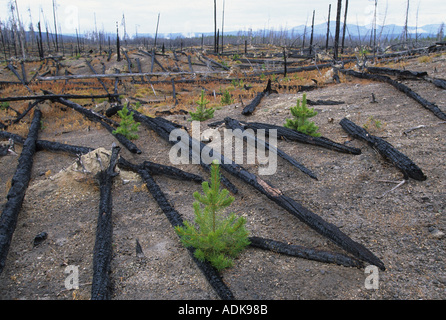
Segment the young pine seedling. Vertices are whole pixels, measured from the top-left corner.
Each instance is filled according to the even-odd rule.
[[[297,106],[290,108],[291,114],[295,117],[291,119],[286,119],[286,123],[285,123],[284,127],[292,129],[314,137],[319,137],[322,135],[317,132],[319,128],[315,123],[308,120],[308,119],[317,115],[318,113],[312,107],[311,109],[307,107],[307,103],[306,94],[303,94],[302,105],[299,99],[297,101]]]
[[[135,122],[133,118],[133,112],[129,113],[129,111],[126,105],[124,105],[124,106],[119,112],[118,110],[118,114],[121,119],[120,125],[117,129],[113,131],[113,134],[121,134],[130,140],[135,140],[139,138],[139,137],[136,133],[140,124],[140,123]]]
[[[201,100],[197,101],[198,106],[196,112],[190,112],[190,113],[192,120],[199,121],[204,121],[210,119],[214,117],[214,109],[212,108],[206,108],[206,106],[210,101],[204,98],[204,90],[202,90],[200,99]]]
[[[238,218],[234,212],[226,216],[223,211],[235,200],[226,189],[220,190],[220,179],[219,166],[217,162],[213,162],[211,168],[211,183],[203,182],[202,186],[204,194],[203,195],[198,192],[193,193],[196,200],[193,205],[195,216],[195,224],[184,221],[184,226],[177,226],[175,229],[180,238],[182,243],[187,247],[195,247],[194,256],[201,261],[209,261],[218,271],[233,265],[233,260],[249,243],[249,233],[245,228],[246,219],[242,217]],[[200,205],[204,205],[203,209]]]

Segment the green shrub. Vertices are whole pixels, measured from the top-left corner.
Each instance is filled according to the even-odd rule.
[[[290,108],[291,114],[295,117],[292,119],[286,119],[286,123],[285,123],[284,127],[288,128],[316,137],[322,136],[316,131],[320,128],[313,123],[307,119],[317,115],[318,113],[312,107],[311,109],[307,107],[307,103],[306,94],[304,94],[302,101],[301,105],[299,98],[297,101],[297,106]]]
[[[220,176],[218,163],[213,162],[211,168],[211,183],[203,182],[202,186],[204,194],[203,196],[198,192],[193,193],[196,200],[193,205],[195,216],[195,225],[184,220],[184,226],[177,226],[175,229],[180,238],[184,246],[195,248],[194,256],[201,261],[209,261],[218,271],[233,266],[232,259],[237,257],[240,252],[249,244],[248,232],[245,228],[246,219],[242,217],[238,218],[233,212],[229,216],[224,214],[224,209],[230,205],[234,200],[226,189],[220,190]],[[200,204],[205,205],[204,209],[201,208]]]
[[[225,90],[223,93],[223,95],[221,99],[221,104],[224,105],[228,105],[233,103],[233,100],[231,95],[229,91],[230,90]]]
[[[140,123],[135,122],[133,118],[133,112],[129,113],[129,111],[126,105],[124,105],[124,106],[119,112],[118,110],[118,114],[121,119],[119,127],[115,130],[114,129],[113,134],[121,134],[130,140],[135,140],[139,138],[139,137],[136,133],[140,124]]]
[[[210,119],[214,117],[214,109],[212,108],[206,108],[206,106],[210,101],[204,98],[204,90],[202,90],[200,99],[201,100],[197,101],[198,106],[196,110],[196,112],[189,112],[191,116],[192,120],[200,121],[204,121]]]

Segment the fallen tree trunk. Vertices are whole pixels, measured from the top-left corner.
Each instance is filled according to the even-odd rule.
[[[399,77],[403,78],[414,79],[419,79],[424,77],[428,75],[428,73],[426,72],[421,72],[406,70],[402,70],[390,68],[376,67],[367,67],[367,71],[370,73],[375,74],[385,74]]]
[[[341,120],[340,124],[345,131],[352,136],[364,140],[371,146],[375,148],[383,157],[391,161],[397,168],[401,170],[404,175],[404,179],[407,180],[409,177],[419,181],[425,181],[427,178],[419,167],[411,160],[408,157],[397,150],[388,142],[378,137],[371,135],[364,129],[358,126],[348,119],[345,118]]]
[[[334,225],[325,221],[319,216],[315,214],[284,194],[281,190],[275,188],[266,182],[230,160],[219,154],[213,149],[213,155],[219,159],[222,168],[229,173],[245,182],[253,187],[303,222],[320,234],[326,237],[348,252],[352,254],[359,259],[366,261],[378,267],[382,270],[386,270],[383,262],[362,245],[354,241],[340,230]],[[182,144],[182,141],[169,141],[170,132],[179,128],[169,121],[161,118],[150,118],[143,115],[134,110],[135,115],[135,119],[156,132],[164,139],[172,144]],[[202,150],[207,146],[202,143],[195,141],[185,132],[184,134],[189,137],[189,142],[187,146],[189,149],[191,157],[195,157],[200,158]]]
[[[97,223],[96,237],[93,256],[93,276],[91,294],[91,300],[110,300],[111,288],[111,282],[110,277],[112,254],[112,235],[113,231],[112,222],[112,186],[114,177],[118,175],[114,170],[117,163],[120,147],[113,147],[109,167],[97,173],[97,177],[100,189],[100,198],[99,211]]]
[[[351,257],[342,254],[319,250],[307,248],[300,246],[294,245],[290,245],[280,242],[268,239],[257,237],[251,237],[249,238],[251,246],[291,256],[328,263],[333,263],[347,267],[355,267],[360,268],[364,267],[364,263],[361,261]]]
[[[177,168],[163,165],[155,163],[149,161],[145,161],[143,164],[144,168],[152,175],[164,175],[173,178],[182,180],[199,182],[200,183],[204,181],[202,177],[191,173],[185,172]]]
[[[277,93],[277,91],[273,91],[271,87],[271,80],[269,79],[266,87],[264,91],[262,92],[257,93],[257,95],[252,102],[245,107],[242,112],[243,115],[247,116],[252,114],[263,98],[274,92]]]
[[[274,152],[282,158],[290,163],[304,173],[308,175],[313,179],[317,180],[317,176],[313,172],[281,150],[259,139],[255,136],[246,131],[243,127],[238,121],[228,117],[224,119],[227,127],[232,129],[234,135],[243,140],[245,139],[248,143],[253,145],[258,148],[260,147],[265,148],[269,150],[269,152]]]
[[[24,143],[23,149],[18,160],[18,164],[17,169],[11,181],[11,187],[7,196],[7,201],[0,217],[0,274],[1,274],[5,266],[7,256],[11,242],[16,226],[18,218],[30,179],[33,165],[33,159],[36,149],[36,143],[38,136],[42,114],[40,110],[35,110],[33,119],[29,131],[28,135]]]
[[[46,94],[46,95],[24,96],[9,97],[5,98],[0,98],[0,102],[22,101],[27,100],[53,100],[61,98],[66,99],[93,99],[114,98],[119,97],[119,94],[115,94],[95,95],[84,95],[64,94],[60,95],[54,94]]]
[[[386,76],[370,74],[366,73],[362,73],[351,70],[340,69],[340,71],[345,74],[352,76],[358,77],[359,78],[385,82],[390,84],[400,91],[404,93],[408,96],[416,101],[435,115],[442,120],[446,120],[446,113],[440,110],[438,106],[433,103],[426,100],[406,86]]]
[[[277,130],[278,138],[282,138],[307,144],[315,145],[335,151],[357,155],[361,154],[361,150],[356,148],[337,143],[327,138],[323,137],[313,137],[297,131],[287,128],[279,126],[261,123],[249,122],[243,123],[246,128],[250,128],[257,132],[257,130],[267,130],[264,132],[268,133],[269,130]]]
[[[163,192],[153,178],[149,171],[145,169],[145,165],[134,165],[126,161],[120,161],[119,166],[124,169],[129,169],[139,174],[145,183],[149,191],[162,210],[173,227],[179,226],[183,226],[183,220],[178,212],[171,206]],[[215,291],[222,300],[234,300],[233,294],[223,281],[220,275],[216,269],[212,267],[209,263],[198,260],[194,255],[194,248],[186,248],[194,262],[195,262]]]
[[[40,151],[44,150],[46,151],[61,152],[65,152],[69,153],[73,155],[86,154],[94,150],[94,149],[86,147],[69,145],[45,140],[36,140],[36,151]],[[24,145],[25,139],[18,135],[4,131],[0,131],[0,138],[13,139],[16,143]]]
[[[424,81],[425,80],[431,83],[432,83],[437,87],[442,89],[446,89],[446,80],[437,78],[433,78],[429,77],[425,76],[427,77],[424,77]]]

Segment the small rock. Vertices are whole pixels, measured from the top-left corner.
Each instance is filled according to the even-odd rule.
[[[432,238],[439,239],[443,239],[445,235],[444,232],[441,231],[435,228],[431,231],[430,230],[430,235]]]
[[[47,234],[46,232],[42,232],[38,234],[34,239],[34,243],[33,244],[35,248],[37,246],[47,239]]]

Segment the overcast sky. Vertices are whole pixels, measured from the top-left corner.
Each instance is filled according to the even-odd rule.
[[[55,0],[57,5],[57,16],[63,33],[75,33],[79,25],[82,32],[95,30],[95,16],[98,31],[116,32],[116,22],[121,26],[123,13],[125,16],[127,34],[132,36],[136,33],[155,33],[158,14],[160,14],[159,33],[197,33],[213,31],[213,15],[214,1],[210,0],[95,0]],[[221,28],[223,3],[225,3],[224,31],[247,30],[251,28],[257,30],[266,28],[283,29],[289,29],[295,26],[306,24],[311,24],[312,12],[316,10],[315,24],[322,23],[327,21],[329,3],[332,5],[331,21],[335,20],[337,0],[313,0],[309,1],[289,0],[244,0],[217,0],[217,14],[218,28]],[[418,26],[446,22],[446,0],[411,0],[409,10],[409,25],[415,26],[418,12]],[[26,26],[30,24],[30,13],[35,26],[40,19],[49,21],[51,30],[54,30],[52,6],[53,0],[16,0],[18,5],[21,17]],[[386,24],[404,25],[407,0],[378,0],[377,20],[379,25],[385,20]],[[349,5],[348,23],[363,25],[368,25],[372,22],[375,0],[350,0]],[[8,6],[9,0],[0,0],[0,19],[4,21],[9,18]]]

